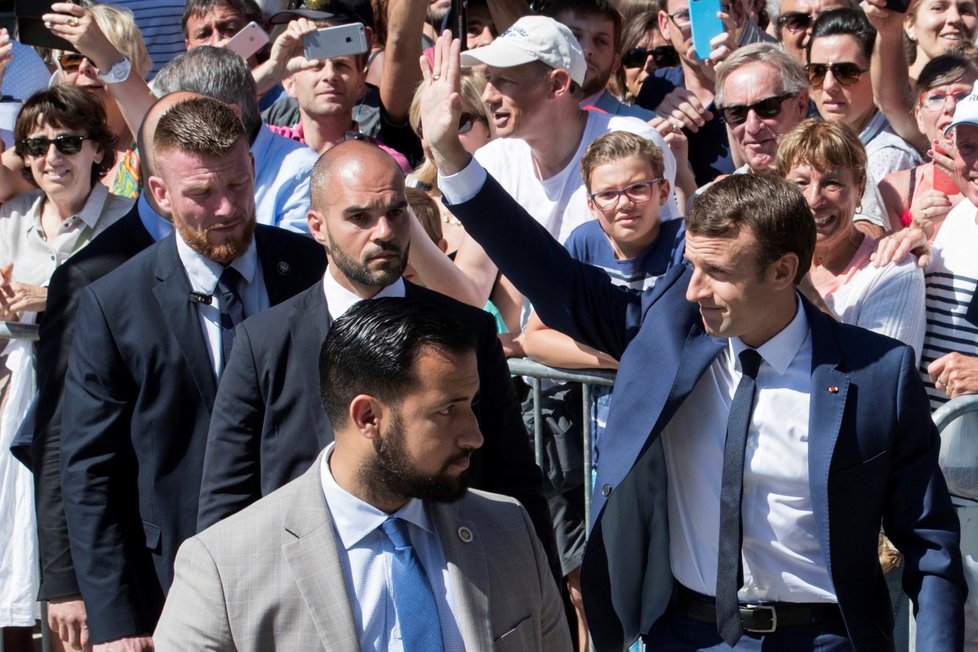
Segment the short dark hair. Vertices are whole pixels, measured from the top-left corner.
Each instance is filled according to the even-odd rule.
[[[622,15],[618,8],[609,0],[562,0],[558,2],[548,2],[544,8],[543,14],[555,19],[559,15],[565,12],[569,12],[578,17],[585,17],[596,16],[610,21],[613,26],[613,51],[618,52],[620,47],[623,22]]]
[[[367,394],[387,403],[396,404],[404,393],[417,381],[415,362],[425,349],[447,354],[461,354],[476,350],[475,336],[451,317],[432,305],[415,299],[384,297],[358,302],[332,324],[320,352],[320,376],[321,398],[327,415],[334,428],[343,426],[347,422],[349,405],[354,397],[360,394]]]
[[[861,9],[841,8],[827,11],[819,15],[813,25],[811,35],[806,46],[806,59],[810,64],[812,44],[819,37],[846,35],[854,37],[860,45],[861,53],[868,62],[871,58],[877,32]]]
[[[23,159],[27,153],[23,142],[34,128],[46,125],[83,133],[88,136],[103,154],[101,161],[93,163],[90,182],[92,187],[115,166],[115,150],[117,139],[108,127],[105,109],[101,99],[80,86],[56,85],[47,89],[39,91],[28,98],[20,110],[14,127],[15,153]],[[32,185],[37,186],[30,168],[26,166],[22,171],[24,176]]]
[[[978,75],[978,59],[974,45],[967,44],[967,46],[954,48],[931,59],[920,71],[915,87],[915,95],[919,97],[919,95],[938,86],[954,83],[969,75]]]
[[[788,253],[795,253],[800,261],[794,283],[799,284],[811,266],[816,236],[815,224],[805,199],[795,184],[777,176],[745,174],[733,174],[715,183],[695,200],[686,218],[686,229],[690,234],[717,237],[729,236],[740,227],[748,228],[759,243],[758,264],[759,270]]]
[[[241,13],[245,16],[245,23],[253,21],[261,25],[265,22],[260,6],[253,0],[186,0],[185,9],[181,21],[181,30],[185,39],[189,39],[187,25],[190,18],[203,15],[217,7],[227,7],[233,11]]]
[[[241,121],[228,105],[210,97],[200,97],[186,100],[175,105],[159,118],[153,142],[154,150],[157,160],[162,152],[177,150],[213,158],[223,156],[232,151],[245,134]],[[154,160],[155,170],[161,169]]]

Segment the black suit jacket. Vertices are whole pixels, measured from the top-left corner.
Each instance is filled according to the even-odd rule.
[[[110,272],[153,243],[153,239],[140,220],[137,202],[129,213],[107,228],[88,245],[57,268],[50,279],[46,307],[40,322],[37,355],[38,408],[33,439],[35,498],[40,557],[41,581],[39,599],[46,600],[80,594],[71,558],[61,487],[61,413],[65,376],[68,365],[68,355],[75,328],[75,318],[82,289]]]
[[[246,320],[238,329],[230,360],[222,377],[208,435],[197,527],[202,529],[243,508],[301,475],[315,460],[319,453],[334,437],[320,399],[319,353],[331,322],[322,283],[317,284],[276,308]],[[552,527],[547,506],[542,496],[541,474],[534,462],[507,367],[491,316],[487,313],[427,289],[406,282],[406,296],[426,301],[443,310],[477,335],[480,394],[477,416],[485,441],[483,447],[473,455],[470,470],[472,486],[517,498],[525,505],[548,554],[554,550]]]
[[[99,642],[152,631],[162,607],[163,596],[172,581],[173,563],[179,543],[196,532],[197,506],[205,441],[217,384],[194,304],[189,300],[190,286],[176,249],[175,237],[171,235],[83,290],[77,318],[79,336],[72,342],[64,397],[62,441],[63,496],[77,578],[87,608],[92,641]],[[317,281],[325,269],[324,250],[310,239],[260,224],[255,234],[261,268],[270,303],[275,305]]]

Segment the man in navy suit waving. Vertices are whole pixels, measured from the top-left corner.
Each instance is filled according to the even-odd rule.
[[[619,650],[641,635],[654,650],[892,650],[892,613],[876,552],[881,526],[905,556],[904,585],[917,610],[917,650],[953,650],[962,648],[964,583],[958,546],[958,524],[937,462],[939,441],[910,349],[893,340],[838,323],[812,306],[797,290],[809,271],[816,230],[801,193],[785,180],[744,175],[729,177],[706,191],[687,216],[686,266],[676,266],[640,299],[616,288],[602,271],[574,261],[458,144],[457,47],[444,37],[438,42],[433,71],[425,70],[424,127],[439,173],[439,186],[455,214],[503,272],[530,299],[544,323],[621,360],[597,473],[590,535],[582,569],[582,592],[593,639],[598,650]],[[617,212],[626,218],[635,203],[626,190],[643,179],[622,178],[618,185],[591,192],[618,192]]]

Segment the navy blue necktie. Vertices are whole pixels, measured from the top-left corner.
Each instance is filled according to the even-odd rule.
[[[406,523],[399,518],[389,517],[380,527],[394,545],[395,553],[392,569],[393,599],[400,627],[404,651],[409,652],[434,652],[444,650],[441,630],[437,607],[432,589],[425,572],[410,541]]]
[[[234,267],[229,266],[224,269],[218,283],[216,291],[219,296],[222,351],[222,357],[220,369],[223,371],[228,361],[233,343],[235,327],[245,319],[243,304],[237,289],[243,277]]]
[[[733,648],[743,633],[737,593],[744,582],[741,555],[743,535],[742,530],[742,498],[745,449],[750,425],[757,374],[762,358],[755,349],[746,349],[739,354],[742,375],[730,407],[724,452],[721,491],[719,543],[716,592],[717,626],[721,637]]]

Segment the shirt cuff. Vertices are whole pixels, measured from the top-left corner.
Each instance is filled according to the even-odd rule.
[[[473,156],[470,162],[463,170],[448,176],[438,175],[438,187],[442,194],[443,198],[450,205],[463,203],[472,199],[482,188],[486,182],[487,172]]]

